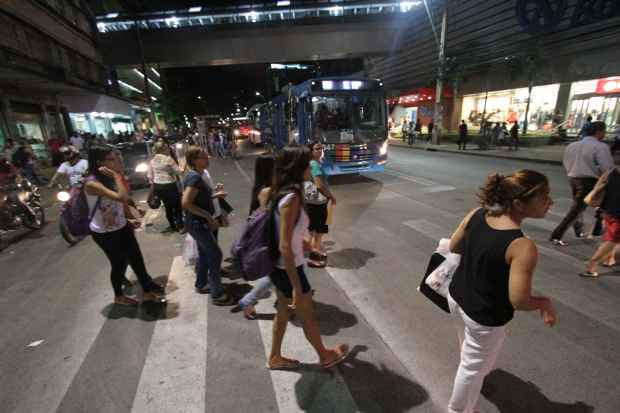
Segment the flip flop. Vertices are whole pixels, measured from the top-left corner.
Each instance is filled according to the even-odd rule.
[[[327,363],[323,363],[322,362],[321,367],[325,369],[328,369],[335,366],[341,362],[347,357],[349,353],[349,349],[348,345],[344,344],[339,346],[338,346],[336,351],[340,350],[341,354],[335,359]]]
[[[612,264],[605,263],[601,264],[601,265],[607,268],[613,268],[617,266],[619,264],[615,263]]]
[[[312,268],[323,268],[326,266],[326,262],[316,261],[312,260],[308,260],[307,265]]]
[[[584,271],[584,272],[579,273],[579,276],[586,278],[595,278],[599,277],[599,273],[597,272]]]
[[[269,362],[267,364],[267,368],[270,370],[293,370],[298,369],[301,363],[297,360],[290,359],[286,358],[282,358],[278,363],[273,364]]]

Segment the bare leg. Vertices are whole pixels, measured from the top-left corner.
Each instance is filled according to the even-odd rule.
[[[324,253],[324,251],[322,247],[322,239],[324,234],[320,233],[317,233],[315,237],[316,241],[316,250],[320,253]]]
[[[596,272],[600,263],[613,251],[616,245],[615,243],[608,241],[604,241],[599,247],[595,253],[589,261],[587,265],[587,270],[592,273]]]
[[[282,358],[281,349],[289,318],[289,309],[288,307],[291,303],[291,299],[286,298],[278,289],[276,289],[277,295],[277,304],[276,308],[277,310],[272,329],[273,333],[272,344],[270,356],[270,360]]]

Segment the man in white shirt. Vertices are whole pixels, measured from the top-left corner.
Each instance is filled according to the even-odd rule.
[[[565,150],[563,164],[567,172],[573,196],[573,204],[565,217],[552,233],[550,239],[555,245],[563,246],[567,244],[561,239],[568,228],[572,224],[576,236],[580,238],[584,236],[583,228],[582,213],[588,207],[583,200],[593,188],[600,176],[615,166],[609,146],[601,140],[605,139],[606,126],[604,122],[597,121],[591,123],[586,132],[586,136],[582,140],[569,144]]]
[[[61,152],[64,152],[66,161],[61,164],[52,178],[49,184],[49,188],[53,186],[60,175],[66,175],[68,178],[70,186],[72,187],[78,184],[88,169],[88,161],[80,158],[79,153],[75,147],[70,146],[61,148]]]
[[[70,139],[71,145],[79,152],[81,152],[84,148],[84,140],[81,136],[76,134],[77,135],[73,135]]]

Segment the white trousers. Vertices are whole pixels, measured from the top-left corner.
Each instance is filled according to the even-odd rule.
[[[485,376],[492,370],[502,346],[506,333],[506,326],[494,327],[483,326],[468,317],[456,302],[448,294],[448,300],[452,317],[457,325],[461,352],[460,357],[460,362],[454,382],[452,395],[448,407],[448,413],[472,413],[476,411],[478,400]]]

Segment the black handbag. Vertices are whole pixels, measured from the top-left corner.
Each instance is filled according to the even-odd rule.
[[[418,292],[419,291],[432,302],[444,311],[450,313],[448,302],[446,297],[444,297],[431,288],[426,284],[426,280],[431,273],[441,264],[445,261],[445,257],[436,252],[432,254],[429,263],[424,276],[418,288]]]
[[[148,206],[152,209],[159,209],[161,205],[161,201],[160,197],[155,194],[153,189],[152,187],[147,198],[147,202]]]

